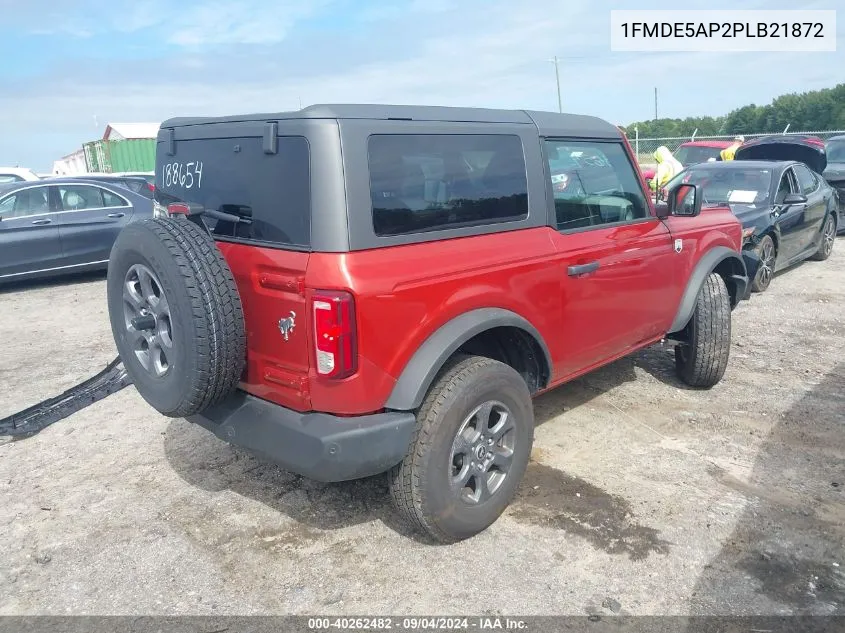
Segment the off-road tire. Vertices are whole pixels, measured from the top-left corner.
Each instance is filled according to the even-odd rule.
[[[130,224],[121,231],[113,246],[108,267],[107,290],[109,315],[114,339],[122,361],[138,392],[157,411],[169,417],[183,417],[195,414],[221,401],[237,386],[245,365],[246,341],[242,303],[231,271],[209,233],[186,218],[153,218]],[[163,376],[152,375],[138,360],[129,342],[124,314],[124,288],[127,272],[136,263],[145,266],[156,275],[169,304],[174,360]]]
[[[824,261],[828,259],[832,253],[836,239],[837,231],[836,217],[832,211],[826,215],[822,230],[821,242],[817,251],[809,258],[816,261]],[[829,231],[832,231],[832,240],[828,243],[825,238]]]
[[[675,351],[676,370],[680,378],[688,385],[699,388],[709,388],[717,384],[723,376],[728,365],[731,337],[731,304],[725,281],[716,273],[711,273],[701,288],[691,320],[685,329],[686,341],[676,346]]]
[[[534,426],[533,406],[529,390],[523,378],[509,366],[489,358],[474,356],[459,356],[443,370],[432,386],[417,413],[417,424],[405,459],[388,473],[391,496],[399,512],[411,527],[439,543],[450,543],[469,538],[483,531],[496,521],[512,500],[523,477],[528,463],[533,442]],[[516,431],[513,458],[510,469],[499,489],[486,502],[472,506],[465,503],[450,487],[450,459],[454,439],[463,422],[476,406],[492,399],[505,403],[516,418]]]
[[[770,235],[764,235],[755,249],[756,254],[761,258],[761,263],[751,284],[751,288],[752,292],[759,293],[764,292],[770,286],[774,273],[777,257],[777,250],[774,241]],[[770,248],[774,258],[770,264],[771,268],[768,276],[764,275],[763,258]]]

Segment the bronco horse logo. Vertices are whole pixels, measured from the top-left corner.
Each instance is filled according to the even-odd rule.
[[[278,324],[279,329],[284,338],[285,341],[288,341],[290,334],[292,334],[295,327],[295,319],[296,315],[294,311],[291,311],[289,317],[285,317],[281,319]]]

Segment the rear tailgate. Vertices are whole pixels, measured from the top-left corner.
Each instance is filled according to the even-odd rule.
[[[235,277],[244,309],[247,338],[247,363],[240,387],[254,395],[298,410],[308,410],[310,403],[308,388],[310,361],[304,280],[310,256],[310,179],[308,142],[301,136],[278,137],[277,153],[264,152],[262,136],[235,136],[227,129],[208,133],[214,137],[200,138],[196,128],[183,135],[177,127],[171,143],[165,133],[158,135],[155,199],[162,207],[186,201],[242,219],[233,221],[203,217],[205,224],[215,238]]]
[[[304,289],[304,280],[310,254],[302,252],[289,251],[225,242],[217,242],[233,273],[242,299],[247,335],[247,367],[240,387],[256,396],[302,411],[310,409],[308,374],[310,364],[308,314]]]

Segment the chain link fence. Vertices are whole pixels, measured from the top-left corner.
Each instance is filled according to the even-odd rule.
[[[691,141],[733,141],[736,135],[698,136],[669,137],[655,138],[640,138],[635,131],[627,130],[629,140],[636,154],[642,168],[654,167],[656,165],[653,154],[658,147],[665,146],[674,153],[681,144]],[[785,135],[809,135],[816,136],[824,140],[836,135],[845,134],[845,130],[826,130],[824,131],[789,131]],[[774,135],[772,133],[742,134],[747,141],[755,138]]]

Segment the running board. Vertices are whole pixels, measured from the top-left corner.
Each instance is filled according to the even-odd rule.
[[[107,365],[105,369],[92,377],[66,391],[60,395],[43,401],[31,407],[0,420],[0,436],[26,437],[34,435],[49,426],[126,387],[132,382],[118,357]]]

